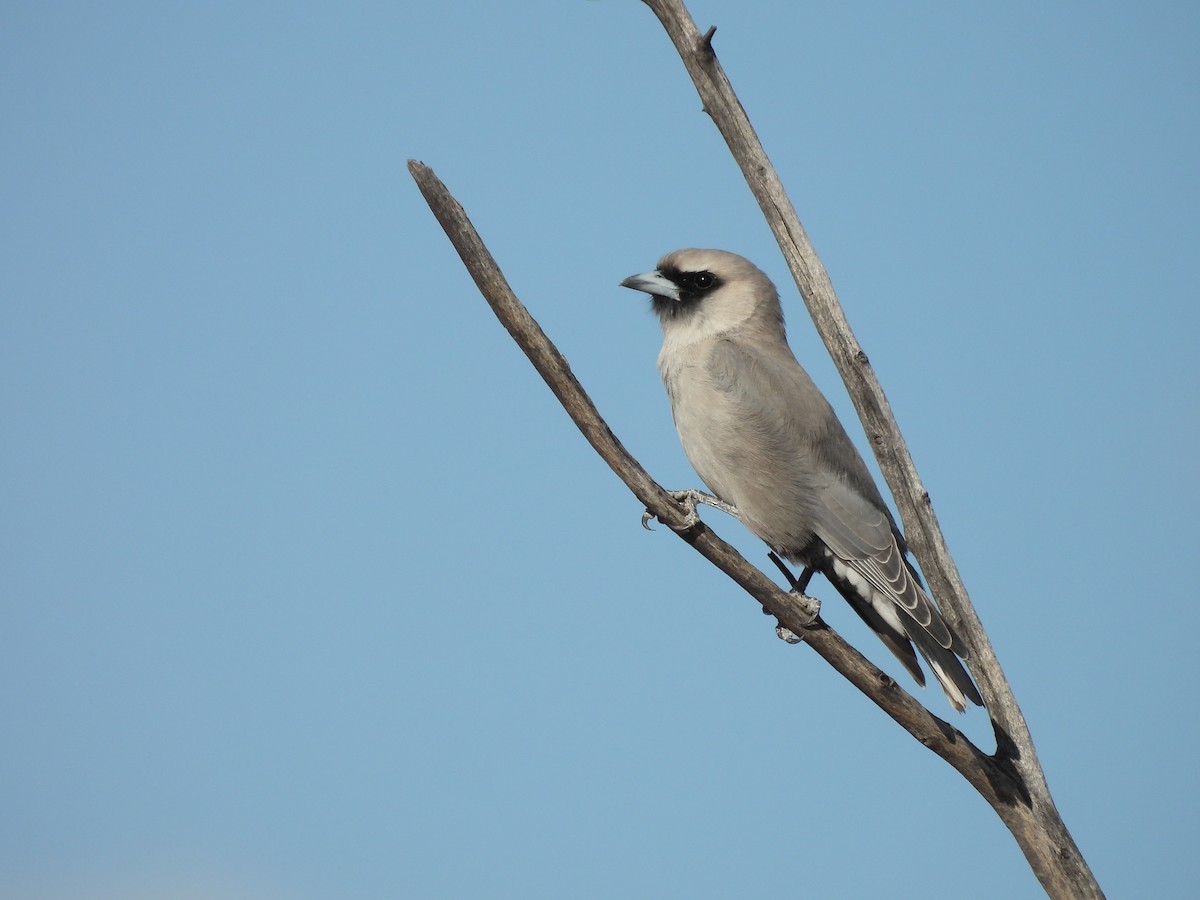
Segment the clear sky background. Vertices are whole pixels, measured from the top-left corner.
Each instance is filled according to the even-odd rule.
[[[4,3],[0,43],[0,885],[2,897],[423,898],[502,897],[1039,897],[1040,890],[1013,840],[969,786],[803,648],[781,643],[755,604],[668,531],[643,532],[638,502],[595,456],[480,298],[403,167],[410,156],[431,164],[466,208],[507,275],[630,450],[667,487],[697,484],[676,439],[655,365],[660,333],[644,298],[617,285],[678,246],[724,247],[754,259],[781,285],[793,346],[861,443],[861,430],[757,208],[656,19],[637,1],[520,3]],[[695,0],[698,26],[719,25],[714,45],[785,183],[891,400],[970,591],[1029,721],[1061,813],[1110,897],[1195,897],[1200,883],[1195,746],[1198,379],[1196,259],[1200,227],[1200,8],[1193,3],[813,3]],[[815,583],[829,622],[904,684],[915,687],[826,584]],[[764,548],[735,522],[709,510],[704,517],[759,564]],[[977,710],[954,722],[991,750],[986,717]],[[940,716],[951,712],[936,688],[918,694]]]

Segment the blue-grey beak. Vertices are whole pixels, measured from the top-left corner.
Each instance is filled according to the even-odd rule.
[[[620,282],[620,286],[677,301],[680,299],[678,285],[657,271],[653,271],[628,277]]]

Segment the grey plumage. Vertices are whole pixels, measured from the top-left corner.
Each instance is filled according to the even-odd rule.
[[[721,499],[737,507],[744,524],[781,556],[822,572],[921,685],[926,682],[912,645],[925,658],[954,708],[965,711],[967,699],[982,706],[980,694],[959,659],[966,651],[925,591],[907,557],[906,544],[867,468],[826,399],[794,357],[787,343],[778,292],[765,274],[744,258],[724,251],[685,249],[663,256],[655,271],[623,280],[622,286],[649,293],[665,337],[658,362],[684,451],[702,480]]]

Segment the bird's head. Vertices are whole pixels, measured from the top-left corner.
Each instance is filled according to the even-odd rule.
[[[764,273],[743,257],[725,251],[706,249],[681,249],[662,257],[653,271],[625,278],[620,285],[650,294],[654,311],[660,319],[665,334],[686,330],[696,340],[754,324],[782,328],[782,314],[776,289]]]

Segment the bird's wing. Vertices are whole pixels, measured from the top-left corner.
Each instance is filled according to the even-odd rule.
[[[982,706],[978,691],[955,655],[964,651],[930,600],[904,556],[903,542],[867,467],[826,400],[784,344],[749,342],[728,338],[713,341],[702,364],[709,386],[728,396],[738,411],[736,429],[724,421],[725,430],[737,435],[740,452],[724,460],[724,468],[744,482],[761,480],[762,484],[741,485],[739,501],[754,500],[753,515],[745,520],[769,543],[778,543],[786,556],[789,548],[778,535],[809,533],[818,536],[830,558],[824,570],[852,606],[922,685],[924,681],[908,638],[915,642],[957,710],[965,708],[965,697]],[[778,526],[781,509],[791,512],[781,518],[801,518],[805,525]]]
[[[758,470],[784,482],[772,484],[758,505],[764,507],[773,503],[803,502],[808,526],[828,547],[884,596],[892,600],[941,645],[951,647],[951,635],[908,567],[894,533],[892,519],[862,459],[829,404],[784,344],[723,339],[713,343],[706,360],[706,372],[713,385],[733,398],[740,417],[739,443],[760,452],[745,455],[743,476]]]
[[[954,643],[951,633],[910,570],[892,532],[890,521],[885,513],[840,480],[834,479],[824,484],[820,493],[819,512],[824,514],[814,529],[831,551],[844,561],[878,590],[896,603],[941,646],[949,649]]]
[[[848,485],[833,472],[827,472],[817,490],[819,519],[814,525],[814,529],[826,544],[844,559],[887,559],[896,542],[892,532],[891,521],[885,511]]]

